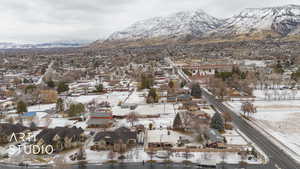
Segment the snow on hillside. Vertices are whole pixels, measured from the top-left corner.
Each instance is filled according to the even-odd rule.
[[[244,10],[238,14],[226,20],[225,24],[213,32],[221,33],[219,32],[226,33],[234,33],[238,34],[243,33],[249,33],[263,30],[274,31],[283,35],[287,35],[287,34],[299,31],[300,25],[300,6],[294,5],[288,5],[284,6],[277,7],[259,8],[249,8]]]
[[[249,8],[242,11],[238,14],[224,20],[216,18],[207,14],[203,10],[186,11],[180,12],[164,17],[156,17],[136,22],[124,30],[116,32],[109,36],[108,40],[133,40],[160,37],[178,37],[182,35],[190,35],[198,37],[200,36],[208,37],[212,35],[217,36],[231,35],[267,31],[275,32],[285,36],[291,34],[296,34],[300,33],[300,6],[296,5],[287,5],[285,6],[261,8]]]
[[[145,20],[139,21],[135,23],[126,29],[125,30],[113,33],[107,40],[131,39],[150,38],[162,36],[177,36],[190,34],[193,35],[200,35],[203,33],[207,32],[216,28],[222,24],[222,20],[217,19],[207,14],[201,10],[196,10],[192,11],[185,11],[172,14],[166,17],[156,17]]]
[[[14,43],[0,42],[0,49],[25,49],[42,48],[56,48],[73,47],[79,47],[84,46],[90,43],[89,41],[58,41],[56,42],[43,43],[33,44],[24,44]]]

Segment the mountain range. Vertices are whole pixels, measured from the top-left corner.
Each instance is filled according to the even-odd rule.
[[[125,29],[111,34],[105,42],[128,40],[141,40],[161,37],[164,38],[178,38],[183,36],[190,35],[193,37],[206,37],[215,36],[219,37],[228,36],[233,36],[243,34],[252,34],[262,32],[267,32],[281,36],[285,36],[297,34],[300,34],[300,5],[284,5],[286,6],[259,8],[249,8],[242,11],[238,14],[226,19],[221,19],[211,16],[200,9],[196,10],[178,12],[165,17],[156,17],[140,21],[137,22]]]
[[[28,44],[14,43],[4,42],[0,42],[0,49],[26,49],[43,48],[60,48],[77,47],[81,47],[89,44],[91,42],[89,41],[83,41],[85,40],[79,41],[75,41],[77,40],[72,41],[68,40],[70,41],[60,41],[45,43],[32,44],[26,43]]]
[[[173,14],[166,17],[156,17],[141,21],[135,23],[126,29],[122,31],[116,32],[109,36],[108,40],[131,39],[151,38],[161,36],[178,36],[188,34],[196,36],[201,35],[209,31],[211,31],[219,27],[223,24],[223,20],[221,20],[209,15],[202,10],[198,10],[190,11],[184,11]]]
[[[290,35],[300,35],[300,5],[285,5],[285,6],[258,8],[248,8],[233,16],[225,19],[215,17],[208,14],[201,9],[177,12],[163,17],[155,17],[144,20],[138,21],[125,29],[113,33],[105,40],[99,40],[89,44],[89,41],[61,41],[48,43],[32,44],[0,43],[0,49],[21,49],[44,48],[80,47],[84,46],[95,47],[105,47],[106,45],[111,48],[111,44],[124,45],[128,45],[128,41],[135,42],[144,42],[141,44],[148,44],[147,39],[151,42],[160,42],[166,40],[166,42],[171,42],[179,40],[203,39],[224,38],[239,37],[237,36],[252,37],[257,36],[257,34],[261,35],[265,37],[271,36],[280,37],[287,37]]]

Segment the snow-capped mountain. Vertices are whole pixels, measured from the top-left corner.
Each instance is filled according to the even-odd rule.
[[[182,35],[192,35],[197,36],[217,28],[222,24],[223,24],[223,20],[218,19],[209,15],[201,10],[195,10],[191,11],[185,11],[172,14],[166,17],[156,17],[141,21],[135,23],[126,29],[122,31],[116,32],[109,36],[108,40],[128,40],[139,39],[160,37],[164,36],[167,37],[171,36],[172,37],[176,37]]]
[[[0,49],[25,49],[42,48],[57,48],[74,47],[79,47],[87,45],[91,42],[89,41],[58,41],[56,42],[43,43],[33,44],[22,44],[14,43],[0,42]]]
[[[283,36],[300,33],[300,5],[286,5],[284,6],[260,8],[249,8],[242,11],[238,14],[226,19],[218,19],[205,13],[204,11],[200,10],[177,12],[179,13],[172,14],[166,17],[156,17],[141,21],[135,23],[123,31],[116,32],[109,36],[108,41],[115,40],[131,40],[144,39],[158,37],[178,37],[181,35],[191,35],[195,37],[209,37],[213,35],[215,36],[234,35],[267,31],[277,33]]]
[[[250,33],[262,31],[272,31],[280,34],[284,36],[295,33],[299,33],[300,27],[300,6],[296,5],[287,5],[285,6],[276,7],[260,8],[249,8],[244,10],[238,14],[226,20],[224,24],[216,30],[212,31],[215,33],[220,34],[237,34]]]

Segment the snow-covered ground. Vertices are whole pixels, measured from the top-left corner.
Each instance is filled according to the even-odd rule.
[[[188,160],[195,163],[201,163],[209,161],[212,162],[219,163],[223,161],[223,157],[226,163],[239,163],[241,160],[241,156],[236,153],[232,153],[228,152],[224,153],[220,152],[192,152],[188,153],[190,154],[188,159],[185,158],[185,152],[179,152],[175,153],[171,153],[170,159],[174,162],[178,162],[179,163]],[[128,152],[123,155],[127,158],[123,161],[125,162],[141,162],[151,160],[150,155],[141,148],[135,148]],[[104,163],[110,160],[109,155],[109,151],[98,151],[86,150],[86,160],[90,163],[97,163],[99,164]],[[158,162],[162,162],[167,159],[163,158],[158,158],[155,154],[152,159]],[[254,159],[252,160],[246,160],[248,163],[257,164],[262,162],[259,160]],[[119,161],[118,158],[120,156],[118,153],[114,153],[114,157],[113,160],[115,160]],[[65,156],[65,158],[67,162],[71,162],[68,157],[73,153],[69,153],[69,154]]]
[[[253,104],[257,109],[257,113],[251,116],[256,124],[260,126],[266,131],[281,142],[284,145],[289,147],[292,151],[296,153],[300,156],[300,141],[299,143],[300,137],[300,100],[288,100],[268,101],[256,100]],[[241,102],[237,101],[227,102],[228,105],[236,112],[241,112]],[[261,92],[257,91],[253,93],[258,95],[256,96],[261,97],[260,93]]]
[[[278,90],[254,90],[253,94],[256,98],[254,99],[259,100],[267,100],[265,99],[273,100],[277,100],[274,98],[279,98],[281,95],[281,99],[283,100],[286,99],[300,99],[300,91],[298,90],[286,89],[282,90],[276,89]]]
[[[135,122],[136,126],[137,124],[141,124],[147,127],[148,127],[151,122],[155,128],[166,128],[170,126],[172,126],[176,113],[177,105],[173,105],[173,104],[168,103],[166,104],[156,104],[152,105],[150,104],[146,104],[138,105],[138,106],[135,110],[125,109],[121,109],[121,107],[117,106],[116,106],[112,108],[114,114],[117,115],[126,115],[133,110],[136,114],[141,115],[160,115],[160,117],[158,118],[139,118],[137,122]],[[117,121],[117,127],[124,126],[130,127],[130,123],[128,123],[126,119],[125,119]]]
[[[123,116],[133,111],[141,117],[133,124],[137,125],[142,123],[147,129],[150,123],[157,129],[165,129],[173,125],[173,121],[178,110],[179,104],[167,103],[146,104],[144,96],[145,91],[136,91],[132,92],[114,92],[101,95],[93,95],[73,97],[67,97],[68,102],[77,102],[85,104],[94,100],[99,103],[103,101],[106,101],[110,103],[112,107],[113,114]],[[50,128],[69,126],[74,126],[86,128],[86,121],[80,122],[57,116],[47,114],[47,110],[55,108],[55,104],[47,104],[43,105],[37,105],[28,107],[28,111],[36,111],[37,115],[33,121],[39,126],[46,126]],[[241,161],[241,157],[236,153],[222,153],[212,152],[208,153],[200,152],[193,152],[191,156],[188,160],[197,163],[204,161],[213,161],[217,163],[223,161],[222,156],[226,155],[225,161],[228,163],[237,163]],[[91,163],[103,163],[109,160],[108,156],[109,152],[105,151],[97,152],[89,149],[92,144],[92,141],[86,143],[86,147],[87,161]],[[140,162],[150,160],[150,156],[140,147],[132,150],[125,154],[126,158],[125,162]],[[234,131],[227,131],[224,135],[230,145],[247,146],[248,143],[238,132]],[[181,162],[185,160],[184,153],[173,153],[169,159],[175,162]],[[114,124],[114,129],[122,126],[131,127],[131,125],[125,118],[120,120],[116,120]],[[79,151],[74,149],[64,154],[57,154],[58,159],[63,155],[66,162],[72,163],[69,158],[69,156]],[[137,106],[136,110],[131,110],[128,108],[123,109],[118,105],[120,102],[127,104],[136,104]],[[212,116],[215,112],[209,107],[206,109],[201,109]],[[166,160],[156,157],[152,159],[161,162]],[[261,160],[256,161],[246,161],[252,163],[261,163]],[[9,151],[13,154],[17,154],[13,149]],[[119,157],[116,153],[115,161]],[[151,117],[148,116],[159,116],[159,118]]]
[[[226,130],[225,134],[222,135],[225,136],[227,143],[227,144],[231,145],[235,145],[244,146],[248,145],[248,142],[242,137],[241,136],[236,130]]]
[[[124,101],[125,99],[129,94],[129,92],[111,92],[113,93],[109,93],[101,95],[85,95],[77,97],[68,97],[68,100],[75,102],[79,102],[84,104],[87,103],[88,103],[94,100],[98,102],[106,101],[111,103],[111,106],[117,105],[120,101]]]

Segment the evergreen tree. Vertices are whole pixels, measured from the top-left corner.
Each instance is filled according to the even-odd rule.
[[[101,84],[99,84],[95,86],[96,90],[96,92],[103,92],[103,85]]]
[[[46,82],[47,86],[50,88],[54,88],[55,86],[55,84],[53,80],[51,78],[50,80]]]
[[[191,94],[192,96],[196,98],[201,98],[201,94],[203,93],[201,93],[201,89],[199,85],[200,84],[195,83],[192,85]]]
[[[153,81],[154,83],[153,77],[148,75],[147,77],[145,74],[142,74],[141,77],[141,84],[140,88],[143,89],[150,89],[153,85]]]
[[[186,85],[186,81],[182,81],[180,85],[181,89],[182,88]]]
[[[175,85],[173,81],[171,80],[168,84],[169,88],[173,89]]]
[[[69,117],[73,117],[79,115],[85,111],[85,108],[83,104],[79,103],[80,104],[71,104],[69,109],[68,112]]]
[[[177,113],[173,122],[173,127],[174,129],[178,129],[182,124],[181,123],[180,115],[181,114]]]
[[[157,103],[158,101],[158,96],[156,92],[156,89],[155,88],[151,88],[149,91],[147,99],[147,103],[153,103],[153,102]]]
[[[25,94],[29,94],[33,93],[33,91],[37,90],[37,86],[35,85],[28,85],[25,89]]]
[[[220,113],[216,112],[212,118],[211,121],[210,127],[217,130],[222,131],[224,131],[224,121]]]
[[[60,93],[65,92],[69,90],[69,86],[64,82],[59,82],[57,88],[57,92]]]
[[[36,130],[37,126],[34,122],[31,122],[30,127],[31,130]]]
[[[23,79],[23,83],[30,83],[30,80],[29,80],[25,78]]]
[[[56,106],[56,111],[59,112],[63,112],[64,110],[64,102],[62,98],[58,98],[60,99],[57,99]]]
[[[21,101],[20,100],[17,104],[17,113],[22,113],[27,112],[27,106],[25,102]]]

